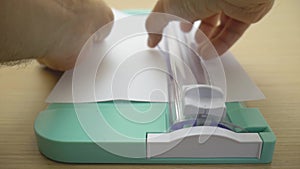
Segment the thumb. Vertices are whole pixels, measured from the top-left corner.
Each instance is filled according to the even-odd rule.
[[[175,13],[169,10],[170,6],[169,8],[171,2],[167,0],[159,0],[153,9],[151,14],[149,16],[146,21],[146,29],[148,32],[149,37],[148,38],[148,46],[153,48],[154,47],[161,41],[164,28],[168,25],[169,22],[174,21],[179,21],[184,25],[190,25],[187,27],[191,27],[190,26],[192,22],[189,22],[191,21],[183,19],[186,17],[181,18],[181,15]],[[187,28],[187,32],[190,29],[190,28]]]
[[[162,38],[162,33],[164,28],[168,23],[168,21],[161,17],[159,17],[160,14],[158,13],[163,13],[165,12],[164,8],[163,1],[158,1],[154,8],[149,16],[146,21],[146,29],[148,33],[149,37],[148,38],[148,46],[153,48],[154,47],[159,43]]]

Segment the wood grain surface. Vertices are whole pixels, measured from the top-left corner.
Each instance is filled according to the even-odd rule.
[[[277,142],[272,164],[222,165],[107,165],[81,165],[57,163],[50,160],[41,155],[38,150],[33,129],[34,120],[38,113],[46,107],[44,101],[47,96],[61,75],[61,73],[51,71],[40,66],[34,61],[19,66],[11,67],[6,67],[2,66],[0,69],[0,168],[31,168],[29,169],[63,168],[132,168],[130,169],[164,168],[168,169],[173,168],[179,169],[184,168],[188,169],[193,168],[225,169],[238,168],[262,168],[266,169],[273,168],[282,169],[291,168],[300,169],[300,8],[300,0],[277,0],[271,12],[260,22],[252,26],[240,40],[232,49],[232,51],[245,69],[265,94],[267,98],[266,100],[251,102],[247,102],[248,107],[255,107],[259,108],[275,133],[277,137]],[[151,9],[156,2],[152,0],[106,0],[108,4],[118,9]]]

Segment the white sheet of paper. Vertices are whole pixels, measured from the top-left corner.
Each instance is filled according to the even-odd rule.
[[[118,43],[104,58],[103,57],[105,51],[111,48],[113,43],[109,41],[123,32],[118,28],[118,24],[115,24],[108,38],[104,42],[93,44],[92,48],[98,53],[88,59],[91,65],[99,62],[99,57],[103,58],[101,63],[98,68],[97,73],[94,79],[95,87],[94,93],[90,93],[91,86],[84,83],[80,84],[80,90],[76,90],[76,103],[96,102],[115,100],[129,100],[140,101],[167,102],[168,98],[167,77],[165,73],[166,69],[165,65],[165,61],[160,52],[156,49],[149,49],[147,46],[147,34],[131,37]],[[245,101],[263,99],[264,95],[250,78],[230,52],[228,52],[221,57],[224,68],[227,84],[227,102],[238,101]],[[46,102],[51,103],[73,103],[74,101],[72,92],[73,88],[72,83],[73,69],[65,72],[48,97]],[[128,16],[118,11],[114,10],[115,18],[118,19]],[[132,27],[133,32],[136,27]]]

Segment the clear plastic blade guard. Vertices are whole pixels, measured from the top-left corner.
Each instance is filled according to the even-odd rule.
[[[226,84],[225,75],[222,63],[216,51],[210,42],[203,33],[199,31],[195,25],[191,32],[185,33],[180,30],[179,22],[173,21],[167,26],[163,35],[163,42],[158,46],[165,58],[169,75],[168,79],[169,115],[169,130],[172,131],[186,127],[199,126],[217,126],[225,115]],[[201,40],[201,44],[194,42],[196,31],[198,40]]]

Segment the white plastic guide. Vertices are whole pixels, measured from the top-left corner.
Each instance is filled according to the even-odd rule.
[[[237,133],[221,128],[217,127],[205,126],[195,126],[197,127],[186,128],[178,130],[168,133],[163,133],[147,134],[147,158],[169,158],[173,157],[182,158],[212,158],[245,157],[260,158],[261,151],[263,142],[257,133]],[[199,137],[209,137],[206,142],[202,143],[198,142]]]

